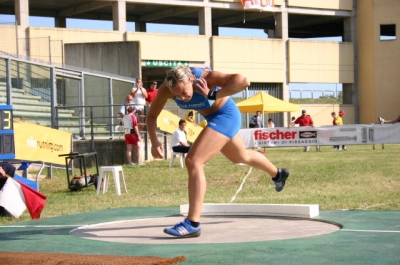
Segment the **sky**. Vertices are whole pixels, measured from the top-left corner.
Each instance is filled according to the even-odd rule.
[[[295,83],[291,83],[290,88],[292,92],[290,96],[294,98],[298,98],[302,95],[305,98],[310,98],[313,94],[313,98],[317,98],[322,95],[337,95],[337,91],[342,91],[342,84]],[[188,26],[167,24],[169,25],[148,23],[146,28],[147,32],[156,33],[188,34],[198,35],[199,30],[198,26]],[[113,25],[112,21],[87,20],[79,19],[67,19],[67,28],[102,30],[113,30]],[[246,29],[219,27],[219,36],[240,37],[267,38],[269,36],[260,29]],[[54,18],[29,16],[29,25],[36,27],[55,27]],[[15,15],[0,15],[0,23],[10,23],[15,21]],[[313,40],[340,41],[342,39],[338,37],[336,38],[313,38]],[[127,22],[127,31],[135,31],[135,26],[134,22]]]
[[[176,25],[168,24],[168,25],[148,23],[147,26],[147,32],[156,33],[186,34],[198,35],[198,26],[192,26]],[[81,19],[67,19],[67,28],[102,30],[113,30],[113,25],[112,21],[85,20]],[[265,34],[263,30],[255,29],[242,29],[220,28],[219,36],[245,37],[268,38],[268,34]],[[54,27],[54,19],[46,17],[38,17],[30,16],[29,21],[29,25],[36,27]],[[15,22],[15,16],[11,15],[0,15],[0,22]],[[127,22],[127,31],[135,31],[135,22]]]

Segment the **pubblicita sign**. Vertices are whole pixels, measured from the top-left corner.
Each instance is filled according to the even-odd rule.
[[[146,60],[146,66],[161,67],[174,67],[179,65],[183,65],[189,67],[189,62],[185,61],[171,61],[153,60]]]
[[[274,5],[274,0],[241,0],[243,8],[246,9],[257,9],[261,11],[274,11],[275,3]]]

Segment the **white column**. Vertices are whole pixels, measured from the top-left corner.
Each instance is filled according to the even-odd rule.
[[[282,86],[283,100],[285,101],[289,101],[289,69],[289,50],[288,39],[289,41],[288,32],[288,19],[287,4],[287,0],[285,0],[282,6],[281,7],[282,12],[281,13],[277,13],[275,17],[277,21],[276,22],[275,38],[279,38],[283,40],[285,44],[285,82],[283,82]],[[284,118],[283,122],[284,126],[288,126],[289,122],[288,115],[284,115]]]
[[[15,14],[18,27],[17,32],[18,36],[16,37],[18,38],[17,42],[18,48],[18,55],[27,56],[29,56],[29,49],[28,51],[29,43],[28,35],[29,19],[29,0],[15,0]]]
[[[29,27],[29,0],[15,0],[15,12],[17,23],[17,25],[23,27],[21,28],[25,29]]]
[[[126,30],[126,1],[121,0],[117,0],[119,1],[113,2],[112,11],[114,12],[112,13],[113,17],[113,30],[123,32],[127,31]]]
[[[205,62],[205,65],[212,67],[210,64],[211,64],[211,51],[212,31],[212,16],[211,7],[205,7],[201,9],[200,9],[198,13],[199,17],[199,33],[200,35],[204,35],[208,38],[209,42],[209,50],[208,52],[209,56],[208,61]]]

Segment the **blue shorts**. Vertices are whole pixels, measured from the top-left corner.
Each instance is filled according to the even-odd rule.
[[[204,117],[207,121],[207,127],[208,127],[226,136],[231,139],[237,134],[241,126],[242,121],[241,120],[241,114],[238,108],[233,100],[230,97],[227,102],[217,111],[209,115]]]

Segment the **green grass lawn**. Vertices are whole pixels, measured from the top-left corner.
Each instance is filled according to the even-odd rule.
[[[252,169],[241,191],[236,198],[235,203],[278,204],[319,204],[321,210],[338,210],[342,209],[357,210],[400,210],[400,177],[398,173],[400,169],[400,144],[387,144],[383,150],[379,144],[374,151],[371,145],[360,145],[348,146],[349,151],[338,151],[330,146],[321,146],[321,152],[316,152],[313,147],[305,154],[302,147],[280,148],[269,148],[265,149],[267,157],[278,167],[291,168],[291,174],[283,191],[279,193],[275,192],[273,184],[269,176],[257,169]],[[175,167],[169,168],[169,160],[151,162],[141,167],[124,166],[124,172],[129,193],[116,196],[112,180],[106,194],[97,195],[94,186],[75,191],[70,191],[67,186],[66,173],[62,170],[53,171],[53,178],[40,180],[40,191],[47,196],[47,204],[42,213],[42,218],[46,218],[83,212],[123,207],[140,206],[150,207],[175,206],[187,203],[187,175],[186,170],[179,167],[175,160]],[[251,167],[233,164],[220,154],[204,166],[207,178],[207,185],[206,203],[229,203]],[[6,224],[21,221],[30,220],[29,214],[26,210],[20,218],[0,217],[0,224]]]

